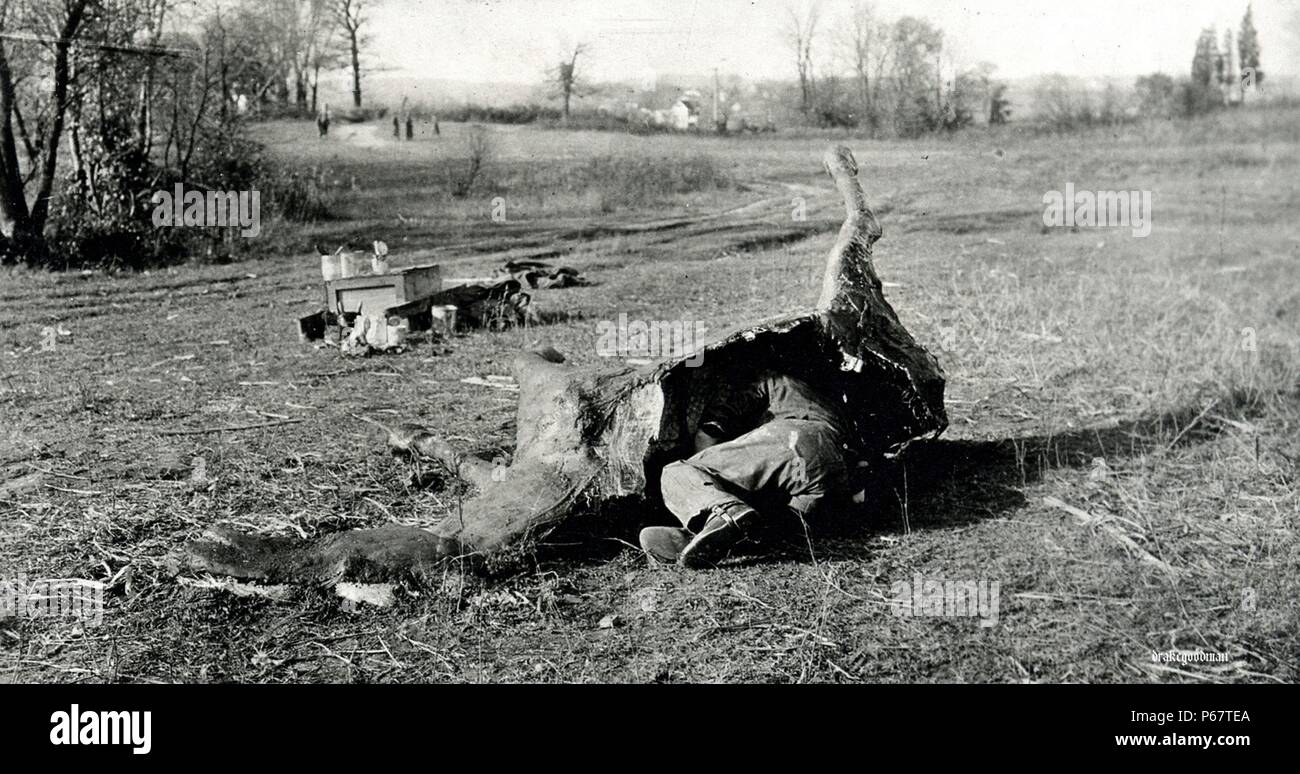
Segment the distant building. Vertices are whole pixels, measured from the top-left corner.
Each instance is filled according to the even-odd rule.
[[[699,91],[691,89],[683,91],[667,108],[652,109],[630,101],[611,101],[600,107],[600,112],[625,115],[628,121],[648,126],[676,131],[695,131],[699,129],[700,115],[704,100]]]
[[[640,119],[656,127],[667,128],[677,131],[690,131],[698,129],[699,119],[699,111],[702,100],[698,92],[691,90],[682,93],[669,108],[654,110],[638,107],[636,112]]]
[[[688,130],[694,124],[698,123],[698,117],[693,115],[689,107],[679,99],[668,111],[669,117],[669,125],[673,128],[680,131]]]

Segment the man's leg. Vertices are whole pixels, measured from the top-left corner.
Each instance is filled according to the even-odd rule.
[[[665,505],[676,515],[686,529],[650,528],[651,532],[643,532],[643,548],[660,560],[671,561],[674,554],[683,566],[702,567],[717,563],[744,535],[758,515],[751,505],[785,503],[802,518],[812,514],[839,484],[843,468],[843,452],[837,434],[820,422],[804,420],[774,420],[732,440],[707,448],[689,459],[665,466],[660,481]]]
[[[823,423],[809,420],[774,420],[730,442],[706,450],[687,461],[704,475],[721,484],[722,491],[738,492],[770,516],[768,508],[787,508],[804,520],[822,508],[832,494],[843,488],[844,452],[837,434]],[[743,536],[756,513],[747,505],[742,504],[742,510],[714,509],[705,524],[682,550],[679,561],[687,567],[702,567],[717,563]]]
[[[661,475],[661,491],[665,505],[681,522],[683,527],[650,527],[643,529],[640,535],[640,545],[651,557],[664,562],[678,562],[685,550],[703,535],[724,525],[733,524],[738,527],[753,515],[752,509],[727,489],[725,484],[714,474],[696,467],[688,461],[679,461],[666,466]],[[692,533],[691,527],[699,528],[699,534]]]
[[[699,520],[714,509],[745,506],[744,502],[731,491],[726,483],[713,473],[692,465],[690,461],[679,461],[667,465],[661,473],[660,482],[664,504],[688,530],[702,526]]]
[[[796,461],[787,468],[781,482],[782,489],[790,494],[788,506],[792,514],[805,524],[817,518],[819,513],[839,502],[847,495],[848,484],[847,463],[838,435],[819,424],[803,421],[788,421],[783,429],[791,438],[790,445]]]
[[[780,466],[788,453],[775,438],[761,427],[735,439],[705,449],[688,460],[666,466],[661,476],[661,489],[666,507],[676,515],[685,529],[660,528],[645,535],[646,541],[660,548],[651,554],[667,562],[675,552],[679,563],[689,567],[702,567],[716,564],[752,527],[758,515],[746,498],[759,493],[774,476],[773,466]]]

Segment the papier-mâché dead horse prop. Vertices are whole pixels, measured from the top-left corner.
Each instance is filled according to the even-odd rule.
[[[391,434],[389,443],[449,462],[480,491],[431,530],[394,526],[337,533],[311,540],[259,537],[222,529],[186,546],[177,558],[177,568],[272,582],[376,582],[419,576],[449,557],[492,554],[540,535],[576,513],[607,515],[613,509],[638,508],[648,515],[661,508],[658,480],[664,464],[688,456],[704,402],[717,386],[744,368],[775,367],[845,401],[859,455],[867,461],[920,436],[936,435],[946,427],[943,374],[935,358],[912,339],[885,298],[871,262],[872,245],[882,233],[857,178],[857,164],[847,147],[828,150],[823,160],[846,204],[846,218],[828,258],[820,300],[812,311],[782,316],[735,332],[703,348],[703,359],[683,355],[646,367],[582,368],[567,365],[554,349],[521,353],[513,365],[520,393],[513,464],[494,475],[486,463],[455,458],[447,444],[431,435],[403,430]]]

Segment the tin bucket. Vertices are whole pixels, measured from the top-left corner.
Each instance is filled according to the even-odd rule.
[[[458,307],[454,305],[435,305],[430,308],[430,314],[434,321],[434,328],[441,334],[446,337],[452,336],[455,332],[457,319]]]

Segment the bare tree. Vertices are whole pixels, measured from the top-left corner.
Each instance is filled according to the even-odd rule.
[[[319,114],[318,103],[319,80],[321,71],[336,68],[342,61],[342,53],[337,44],[337,39],[325,23],[325,19],[317,18],[307,48],[303,53],[304,70],[309,94],[309,112],[314,115]],[[308,0],[314,6],[319,6],[324,15],[324,6],[327,0]]]
[[[163,46],[164,23],[179,0],[102,0],[92,5],[96,12],[82,27],[78,42],[71,51],[69,91],[67,105],[69,150],[74,172],[75,194],[97,215],[103,215],[105,204],[112,202],[130,209],[130,201],[119,196],[123,192],[112,185],[101,185],[101,174],[106,171],[124,178],[147,167],[154,154],[154,140],[168,133],[159,128],[167,123],[166,108],[159,115],[158,105],[177,92],[171,81],[180,50]]]
[[[569,118],[572,98],[583,96],[577,75],[576,67],[579,57],[589,52],[589,46],[584,43],[576,43],[568,58],[559,63],[555,77],[556,85],[563,102],[563,115],[565,119]]]
[[[217,64],[217,77],[220,95],[219,111],[224,118],[241,95],[254,102],[259,101],[269,91],[280,74],[277,68],[267,65],[266,54],[271,48],[265,39],[267,25],[246,6],[237,6],[229,14],[218,4],[201,24],[201,33]]]
[[[813,45],[820,18],[820,0],[813,0],[801,7],[794,5],[787,7],[787,20],[785,35],[788,44],[795,54],[797,72],[800,91],[800,111],[806,118],[811,110],[815,94],[815,79],[813,63]]]
[[[943,32],[925,20],[914,17],[905,16],[892,23],[890,30],[891,59],[890,64],[891,79],[894,90],[893,118],[896,130],[903,134],[914,134],[935,123],[942,112],[941,77],[940,58],[943,47]]]
[[[464,171],[452,174],[452,195],[457,198],[468,196],[485,165],[490,162],[493,151],[492,138],[487,127],[480,125],[475,125],[470,128],[465,140],[465,166]]]
[[[362,101],[360,51],[365,40],[361,30],[367,19],[365,15],[368,0],[333,0],[335,18],[343,33],[349,54],[353,86],[352,91],[354,107],[361,108]]]
[[[848,51],[856,84],[856,94],[862,118],[874,128],[879,120],[875,99],[880,87],[879,80],[888,48],[888,37],[882,34],[871,4],[863,0],[853,7],[846,24],[842,25],[843,42]]]
[[[1064,131],[1094,123],[1095,110],[1090,96],[1084,84],[1073,78],[1059,74],[1050,74],[1041,78],[1034,90],[1034,107],[1039,119],[1053,128]]]
[[[330,0],[274,0],[269,11],[274,20],[274,29],[280,34],[277,49],[282,56],[281,69],[286,71],[287,79],[292,81],[294,102],[300,111],[316,113],[316,94],[320,69],[332,66],[336,57],[331,43],[337,41],[330,26],[329,10]]]
[[[93,12],[92,0],[67,0],[26,3],[15,0],[0,0],[0,33],[36,29],[51,53],[49,79],[39,79],[48,83],[47,116],[39,136],[33,140],[28,135],[19,110],[15,80],[31,73],[14,73],[6,39],[0,39],[0,234],[19,244],[43,240],[56,175],[58,156],[69,99],[70,71],[70,51],[89,12]],[[35,171],[35,195],[29,208],[16,146],[15,119]]]

